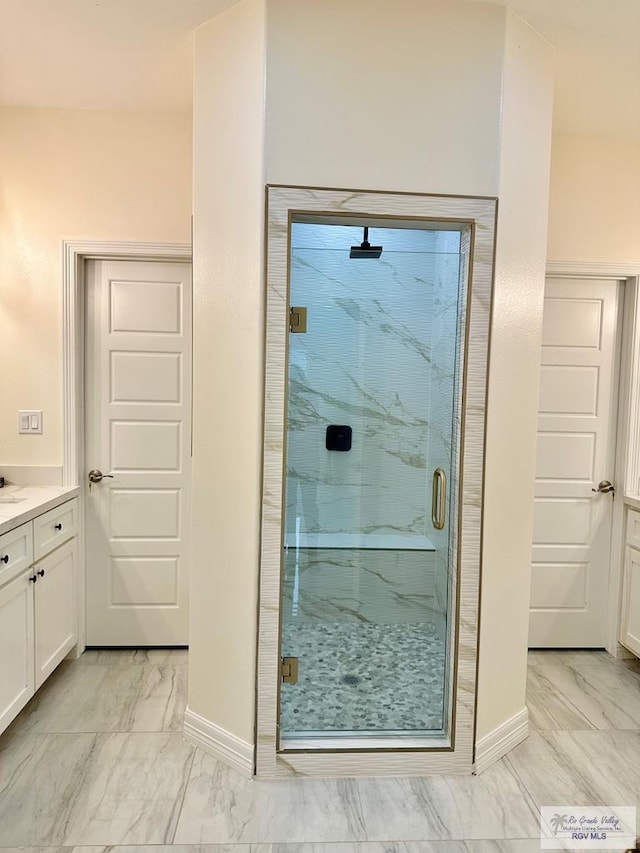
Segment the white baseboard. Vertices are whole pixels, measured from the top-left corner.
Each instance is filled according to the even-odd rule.
[[[187,708],[184,717],[184,733],[187,740],[246,776],[252,776],[254,767],[254,751],[253,746],[196,713]]]
[[[476,754],[474,768],[476,774],[481,773],[527,738],[529,731],[528,710],[525,708],[476,742]]]
[[[618,660],[627,660],[632,659],[637,657],[636,655],[620,643],[617,643],[616,648],[612,656]]]

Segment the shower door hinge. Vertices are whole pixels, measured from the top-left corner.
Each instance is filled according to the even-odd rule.
[[[290,330],[293,333],[306,333],[307,329],[307,308],[299,306],[291,306],[289,318]]]
[[[298,682],[298,657],[282,657],[280,664],[280,675],[282,683],[289,683],[294,684]]]

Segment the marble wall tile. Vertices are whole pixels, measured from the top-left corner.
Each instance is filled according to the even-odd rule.
[[[462,361],[464,302],[467,283],[460,281],[461,269],[459,254],[437,254],[435,258],[432,340],[431,413],[427,459],[427,470],[430,475],[439,467],[444,469],[447,479],[447,500],[445,529],[439,531],[429,524],[428,535],[436,548],[435,585],[437,606],[443,613],[447,612],[452,590],[450,583],[457,521],[459,445],[462,401],[462,385],[460,379],[460,365]]]
[[[380,260],[367,262],[348,260],[349,237],[340,226],[294,225],[292,230],[291,303],[308,307],[307,334],[291,336],[289,362],[287,530],[292,532],[299,518],[304,532],[369,531],[425,535],[426,459],[431,422],[430,401],[432,374],[431,335],[435,260],[433,251],[398,251],[386,248]],[[331,423],[352,425],[354,445],[349,453],[327,452],[324,443],[326,426]],[[398,238],[387,229],[378,231],[380,240]],[[433,244],[435,236],[417,233],[422,240]],[[321,240],[323,248],[308,248]]]
[[[419,622],[435,615],[434,552],[420,551],[351,549],[301,549],[289,548],[284,554],[283,621],[364,621],[376,623],[392,623]]]
[[[14,727],[19,731],[62,733],[67,732],[82,732],[181,731],[187,695],[187,666],[121,665],[73,665],[60,666],[15,721]]]

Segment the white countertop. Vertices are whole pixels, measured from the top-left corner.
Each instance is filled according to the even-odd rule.
[[[9,531],[22,524],[78,495],[80,491],[80,487],[34,486],[9,485],[0,489],[0,535]]]
[[[640,498],[636,497],[628,496],[624,495],[623,498],[623,503],[628,506],[640,510]]]

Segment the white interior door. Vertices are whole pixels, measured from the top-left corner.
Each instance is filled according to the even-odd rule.
[[[87,265],[86,352],[86,473],[95,468],[109,476],[87,488],[86,512],[87,562],[87,645],[186,645],[188,638],[188,582],[190,547],[191,325],[191,265],[168,262],[91,261]]]
[[[548,279],[546,284],[539,409],[529,645],[533,647],[604,647],[607,633],[607,604],[613,506],[613,495],[593,491],[604,480],[614,481],[618,369],[616,325],[618,314],[619,282],[608,281]]]

